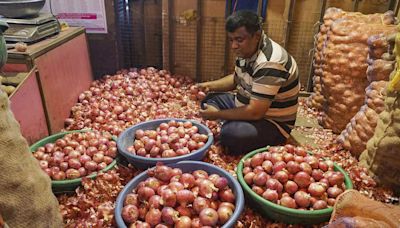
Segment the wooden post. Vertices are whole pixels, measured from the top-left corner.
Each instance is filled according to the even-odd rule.
[[[173,46],[174,28],[174,0],[168,0],[168,12],[169,30],[169,36],[168,40],[169,50],[168,52],[169,56],[169,71],[172,73],[174,73],[174,59],[173,61],[174,55],[173,51],[174,45]]]
[[[202,30],[202,19],[203,21],[202,14],[202,0],[197,0],[197,16],[196,21],[197,19],[196,32],[197,33],[196,40],[196,61],[195,78],[196,82],[200,82],[202,81],[201,66],[201,50]]]
[[[226,34],[225,43],[225,47],[224,64],[224,76],[227,75],[228,75],[228,70],[229,62],[228,64],[229,59],[230,47],[228,37]],[[229,16],[231,12],[232,8],[232,0],[228,0],[228,7],[225,9],[227,10],[226,15]]]

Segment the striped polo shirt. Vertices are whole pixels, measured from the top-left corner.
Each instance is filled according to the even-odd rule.
[[[265,118],[275,124],[283,135],[288,138],[291,131],[295,123],[298,105],[298,96],[300,89],[300,85],[298,75],[297,65],[293,57],[281,46],[269,38],[263,32],[258,51],[250,59],[236,58],[235,71],[234,76],[237,92],[235,102],[238,107],[249,104],[250,99],[268,99],[272,102],[270,107],[265,114]]]

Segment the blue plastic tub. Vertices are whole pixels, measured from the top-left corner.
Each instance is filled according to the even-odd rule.
[[[140,123],[129,128],[122,132],[118,138],[117,145],[119,153],[127,159],[129,163],[140,169],[144,169],[155,166],[157,162],[161,162],[164,164],[169,164],[187,160],[199,161],[202,160],[210,146],[213,144],[214,137],[210,129],[204,125],[196,121],[184,119],[166,118],[168,119],[159,119]],[[193,125],[198,127],[199,133],[208,135],[208,140],[202,148],[191,153],[185,155],[169,158],[149,158],[132,154],[126,149],[133,144],[135,131],[140,129],[145,130],[154,130],[162,123],[172,121],[170,120],[174,120],[178,122],[183,122],[190,121]]]
[[[232,190],[236,197],[235,206],[235,210],[231,217],[221,228],[227,228],[234,227],[242,212],[244,207],[245,201],[243,191],[240,185],[236,179],[230,174],[226,171],[214,165],[208,163],[196,161],[182,161],[175,164],[169,164],[170,167],[175,168],[180,168],[184,172],[190,172],[201,169],[205,171],[209,174],[217,174],[227,178],[229,183],[228,184]],[[137,176],[129,182],[119,194],[116,201],[115,212],[115,217],[118,228],[125,228],[127,227],[121,216],[123,205],[124,200],[129,193],[142,181],[148,178],[147,172],[143,172]]]

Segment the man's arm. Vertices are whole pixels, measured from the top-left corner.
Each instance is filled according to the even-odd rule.
[[[213,120],[217,119],[232,120],[246,120],[250,121],[263,119],[265,115],[271,104],[271,101],[267,99],[263,100],[251,99],[249,104],[239,107],[231,109],[223,110],[218,110],[211,106],[207,106],[206,110],[200,110],[200,115],[204,118]]]
[[[235,89],[234,75],[232,74],[230,74],[220,79],[212,81],[200,83],[196,85],[199,87],[206,90],[207,91],[214,91],[223,92],[230,91]]]

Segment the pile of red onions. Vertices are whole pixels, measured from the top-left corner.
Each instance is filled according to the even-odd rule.
[[[209,174],[203,170],[197,170],[191,173],[183,173],[181,169],[177,168],[173,168],[160,164],[148,171],[149,178],[139,183],[137,187],[125,197],[124,206],[122,210],[122,219],[131,227],[141,226],[139,227],[191,227],[195,228],[204,227],[214,227],[223,225],[229,220],[235,209],[235,196],[229,187],[227,179],[216,174]]]
[[[181,122],[179,121],[172,120],[166,123],[162,123],[154,130],[142,130],[140,129],[135,132],[135,140],[132,146],[128,147],[127,150],[132,153],[139,156],[158,158],[163,158],[174,157],[188,154],[203,147],[208,140],[208,136],[204,134],[200,134],[198,127],[193,125],[190,121]]]
[[[334,205],[336,198],[345,190],[344,179],[344,175],[340,172],[333,171],[333,162],[328,160],[321,160],[314,156],[310,155],[301,147],[295,147],[288,144],[284,146],[271,147],[265,152],[256,154],[251,158],[247,159],[244,163],[243,173],[245,182],[252,187],[252,190],[265,199],[285,207],[294,208],[305,210],[317,210],[326,208]]]
[[[100,80],[93,81],[90,89],[81,93],[78,98],[79,103],[72,107],[72,117],[65,120],[66,128],[70,130],[89,128],[109,132],[114,135],[118,135],[126,128],[144,121],[162,118],[172,117],[177,118],[194,119],[207,125],[215,134],[219,132],[219,125],[214,121],[205,121],[199,117],[199,100],[203,99],[205,95],[203,91],[201,91],[193,84],[193,80],[185,76],[172,76],[165,70],[158,70],[152,67],[139,70],[133,68],[129,70],[122,70],[113,76],[107,75]]]
[[[44,171],[54,180],[74,179],[86,176],[94,172],[102,170],[113,161],[117,154],[116,142],[112,140],[111,136],[108,134],[103,134],[93,131],[89,131],[85,132],[79,132],[67,134],[53,143],[48,143],[43,146],[38,148],[33,154],[38,161],[41,168]]]

